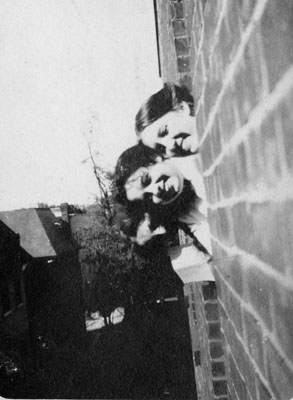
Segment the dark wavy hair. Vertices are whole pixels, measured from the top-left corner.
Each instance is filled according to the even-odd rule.
[[[194,102],[193,97],[185,86],[179,86],[169,82],[166,82],[161,90],[157,92],[148,98],[142,105],[136,115],[135,122],[135,131],[138,136],[145,128],[158,119],[169,112],[178,109],[180,105],[183,101],[189,104],[192,116],[194,112]]]
[[[197,197],[190,181],[184,179],[184,184],[182,192],[174,201],[167,205],[158,204],[154,204],[151,198],[141,200],[129,201],[126,196],[125,185],[126,181],[135,171],[141,167],[147,167],[158,162],[158,154],[153,150],[140,143],[128,149],[122,153],[117,162],[115,172],[116,200],[125,207],[125,210],[128,217],[125,221],[124,227],[121,228],[127,236],[136,236],[137,229],[139,225],[144,218],[144,214],[148,213],[150,217],[152,231],[160,225],[165,227],[168,233],[174,233],[179,228],[179,214],[186,213],[190,205]]]
[[[126,197],[125,184],[127,180],[135,171],[141,167],[146,167],[155,164],[158,160],[158,154],[154,150],[149,148],[145,146],[141,143],[136,145],[129,148],[122,153],[118,159],[115,170],[114,179],[115,179],[116,199],[120,204],[126,204],[129,202]]]

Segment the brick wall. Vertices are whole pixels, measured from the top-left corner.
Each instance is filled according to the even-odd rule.
[[[216,281],[224,342],[229,395],[231,399],[290,399],[293,395],[293,309],[292,229],[293,223],[293,137],[292,133],[293,65],[293,2],[289,0],[185,0],[181,1],[159,0],[158,5],[161,61],[164,80],[183,81],[187,82],[196,99],[196,117],[205,182],[209,206],[209,220],[211,228]]]
[[[198,397],[199,400],[222,400],[227,399],[227,383],[220,327],[219,311],[217,297],[216,287],[214,282],[195,282],[189,283],[184,286],[185,295],[187,296],[189,305],[189,321],[191,334],[194,368]]]

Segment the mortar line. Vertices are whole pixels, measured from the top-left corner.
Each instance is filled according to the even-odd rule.
[[[206,177],[210,175],[220,163],[226,155],[244,141],[254,129],[258,128],[269,115],[273,111],[274,111],[281,102],[290,92],[293,88],[293,67],[292,65],[283,76],[281,80],[277,84],[274,91],[270,93],[268,97],[259,103],[252,111],[249,118],[248,122],[244,126],[239,129],[227,144],[223,151],[219,155],[214,161],[212,165],[204,172],[204,176]]]
[[[225,75],[225,78],[221,90],[211,111],[209,117],[206,127],[199,145],[201,147],[205,139],[206,139],[211,128],[216,115],[223,97],[232,80],[240,62],[246,46],[255,28],[257,23],[261,18],[267,4],[269,0],[259,0],[255,8],[250,22],[243,34],[242,39],[239,46],[235,56],[233,60],[230,64]]]
[[[273,279],[284,288],[291,290],[293,289],[293,282],[292,278],[288,277],[284,280],[284,275],[280,274],[281,273],[275,271],[273,267],[269,264],[265,263],[255,256],[251,254],[246,252],[235,245],[234,247],[229,247],[220,242],[217,238],[211,234],[211,237],[213,241],[227,253],[230,257],[234,256],[243,257],[242,260],[245,267],[251,268],[251,262],[262,272],[267,276]]]
[[[214,40],[210,50],[209,56],[208,57],[209,61],[209,65],[211,65],[211,63],[212,53],[213,53],[217,43],[218,43],[219,39],[219,35],[222,24],[225,14],[227,8],[228,0],[224,0],[226,1],[222,1],[222,6],[219,15],[217,23],[215,30],[214,36]]]
[[[211,54],[215,47],[216,40],[214,40],[212,48],[210,50],[208,57],[208,66],[205,65],[205,73],[203,79],[203,88],[201,92],[200,98],[197,104],[197,107],[195,111],[195,115],[197,115],[199,108],[200,104],[203,102],[204,92],[204,88],[207,81],[207,77],[209,69],[209,65],[211,65]],[[227,0],[222,1],[222,5],[216,27],[214,35],[214,38],[218,37],[221,26],[221,25],[227,5]],[[199,43],[198,54],[196,63],[196,67],[199,61],[200,55],[200,50],[202,53],[203,47],[205,22],[204,15],[202,15],[202,27],[200,39]],[[193,83],[194,85],[194,81],[193,79]]]
[[[278,352],[283,358],[289,369],[293,370],[293,364],[287,357],[285,352],[279,343],[276,337],[273,332],[270,332],[265,323],[261,317],[253,307],[241,297],[239,295],[234,289],[233,287],[228,284],[223,275],[217,268],[217,272],[221,277],[224,283],[229,289],[232,293],[235,298],[239,301],[240,305],[256,319],[261,322],[261,326],[264,340],[267,336],[275,347]],[[224,303],[219,297],[218,300],[222,307],[229,316],[230,318],[230,323],[234,326],[234,331],[236,335],[242,344],[245,350],[247,346],[242,338],[238,332],[234,323],[231,315],[228,313]],[[262,374],[254,359],[252,359],[255,364],[256,369]],[[250,356],[249,352],[247,355]]]
[[[208,202],[208,208],[214,211],[220,208],[233,207],[233,206],[244,202],[250,204],[259,204],[267,202],[274,203],[280,203],[287,200],[293,200],[293,176],[288,176],[272,188],[268,188],[267,185],[262,184],[258,185],[258,189],[249,191],[234,197],[223,199],[219,201],[212,204]]]
[[[250,355],[248,351],[246,350],[246,346],[243,341],[241,337],[238,333],[236,329],[234,324],[230,317],[230,322],[234,329],[235,334],[237,338],[243,346],[245,352],[252,365],[258,374],[262,379],[266,381],[262,372],[255,361]],[[228,345],[230,350],[230,354],[234,361],[235,365],[237,368],[239,374],[245,383],[247,381],[246,380],[241,371],[236,360],[231,346],[225,333],[224,331],[225,340]],[[237,394],[237,397],[239,397],[233,380],[232,379],[232,383]],[[246,386],[247,389],[251,399],[252,397],[249,388]],[[223,302],[219,301],[222,305],[223,308]]]

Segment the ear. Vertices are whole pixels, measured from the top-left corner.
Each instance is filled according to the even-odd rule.
[[[187,115],[191,115],[190,114],[191,111],[188,103],[184,101],[182,101],[179,105],[179,110]]]

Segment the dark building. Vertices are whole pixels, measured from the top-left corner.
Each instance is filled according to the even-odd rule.
[[[39,209],[31,208],[4,212],[0,212],[0,219],[8,226],[7,231],[14,240],[20,236],[20,262],[22,266],[27,315],[31,336],[34,338],[40,335],[54,341],[57,345],[69,341],[77,343],[81,342],[85,331],[85,326],[82,297],[80,265],[78,261],[78,247],[71,237],[69,225],[61,219],[56,218],[50,209],[45,208]],[[6,250],[1,258],[3,266],[1,270],[12,270],[16,264],[14,252]],[[9,312],[8,298],[12,299],[11,295],[7,298],[7,290],[2,284],[1,291],[2,316]],[[22,292],[18,289],[20,293],[14,299],[13,308],[17,307],[17,302],[21,303],[20,296]],[[9,246],[13,246],[13,240]]]
[[[20,237],[1,221],[0,222],[0,333],[0,350],[6,350],[9,343],[7,342],[13,342],[19,338],[24,336],[28,326],[26,318],[25,307],[24,308],[25,301],[22,268],[22,259],[23,253],[20,244]]]

